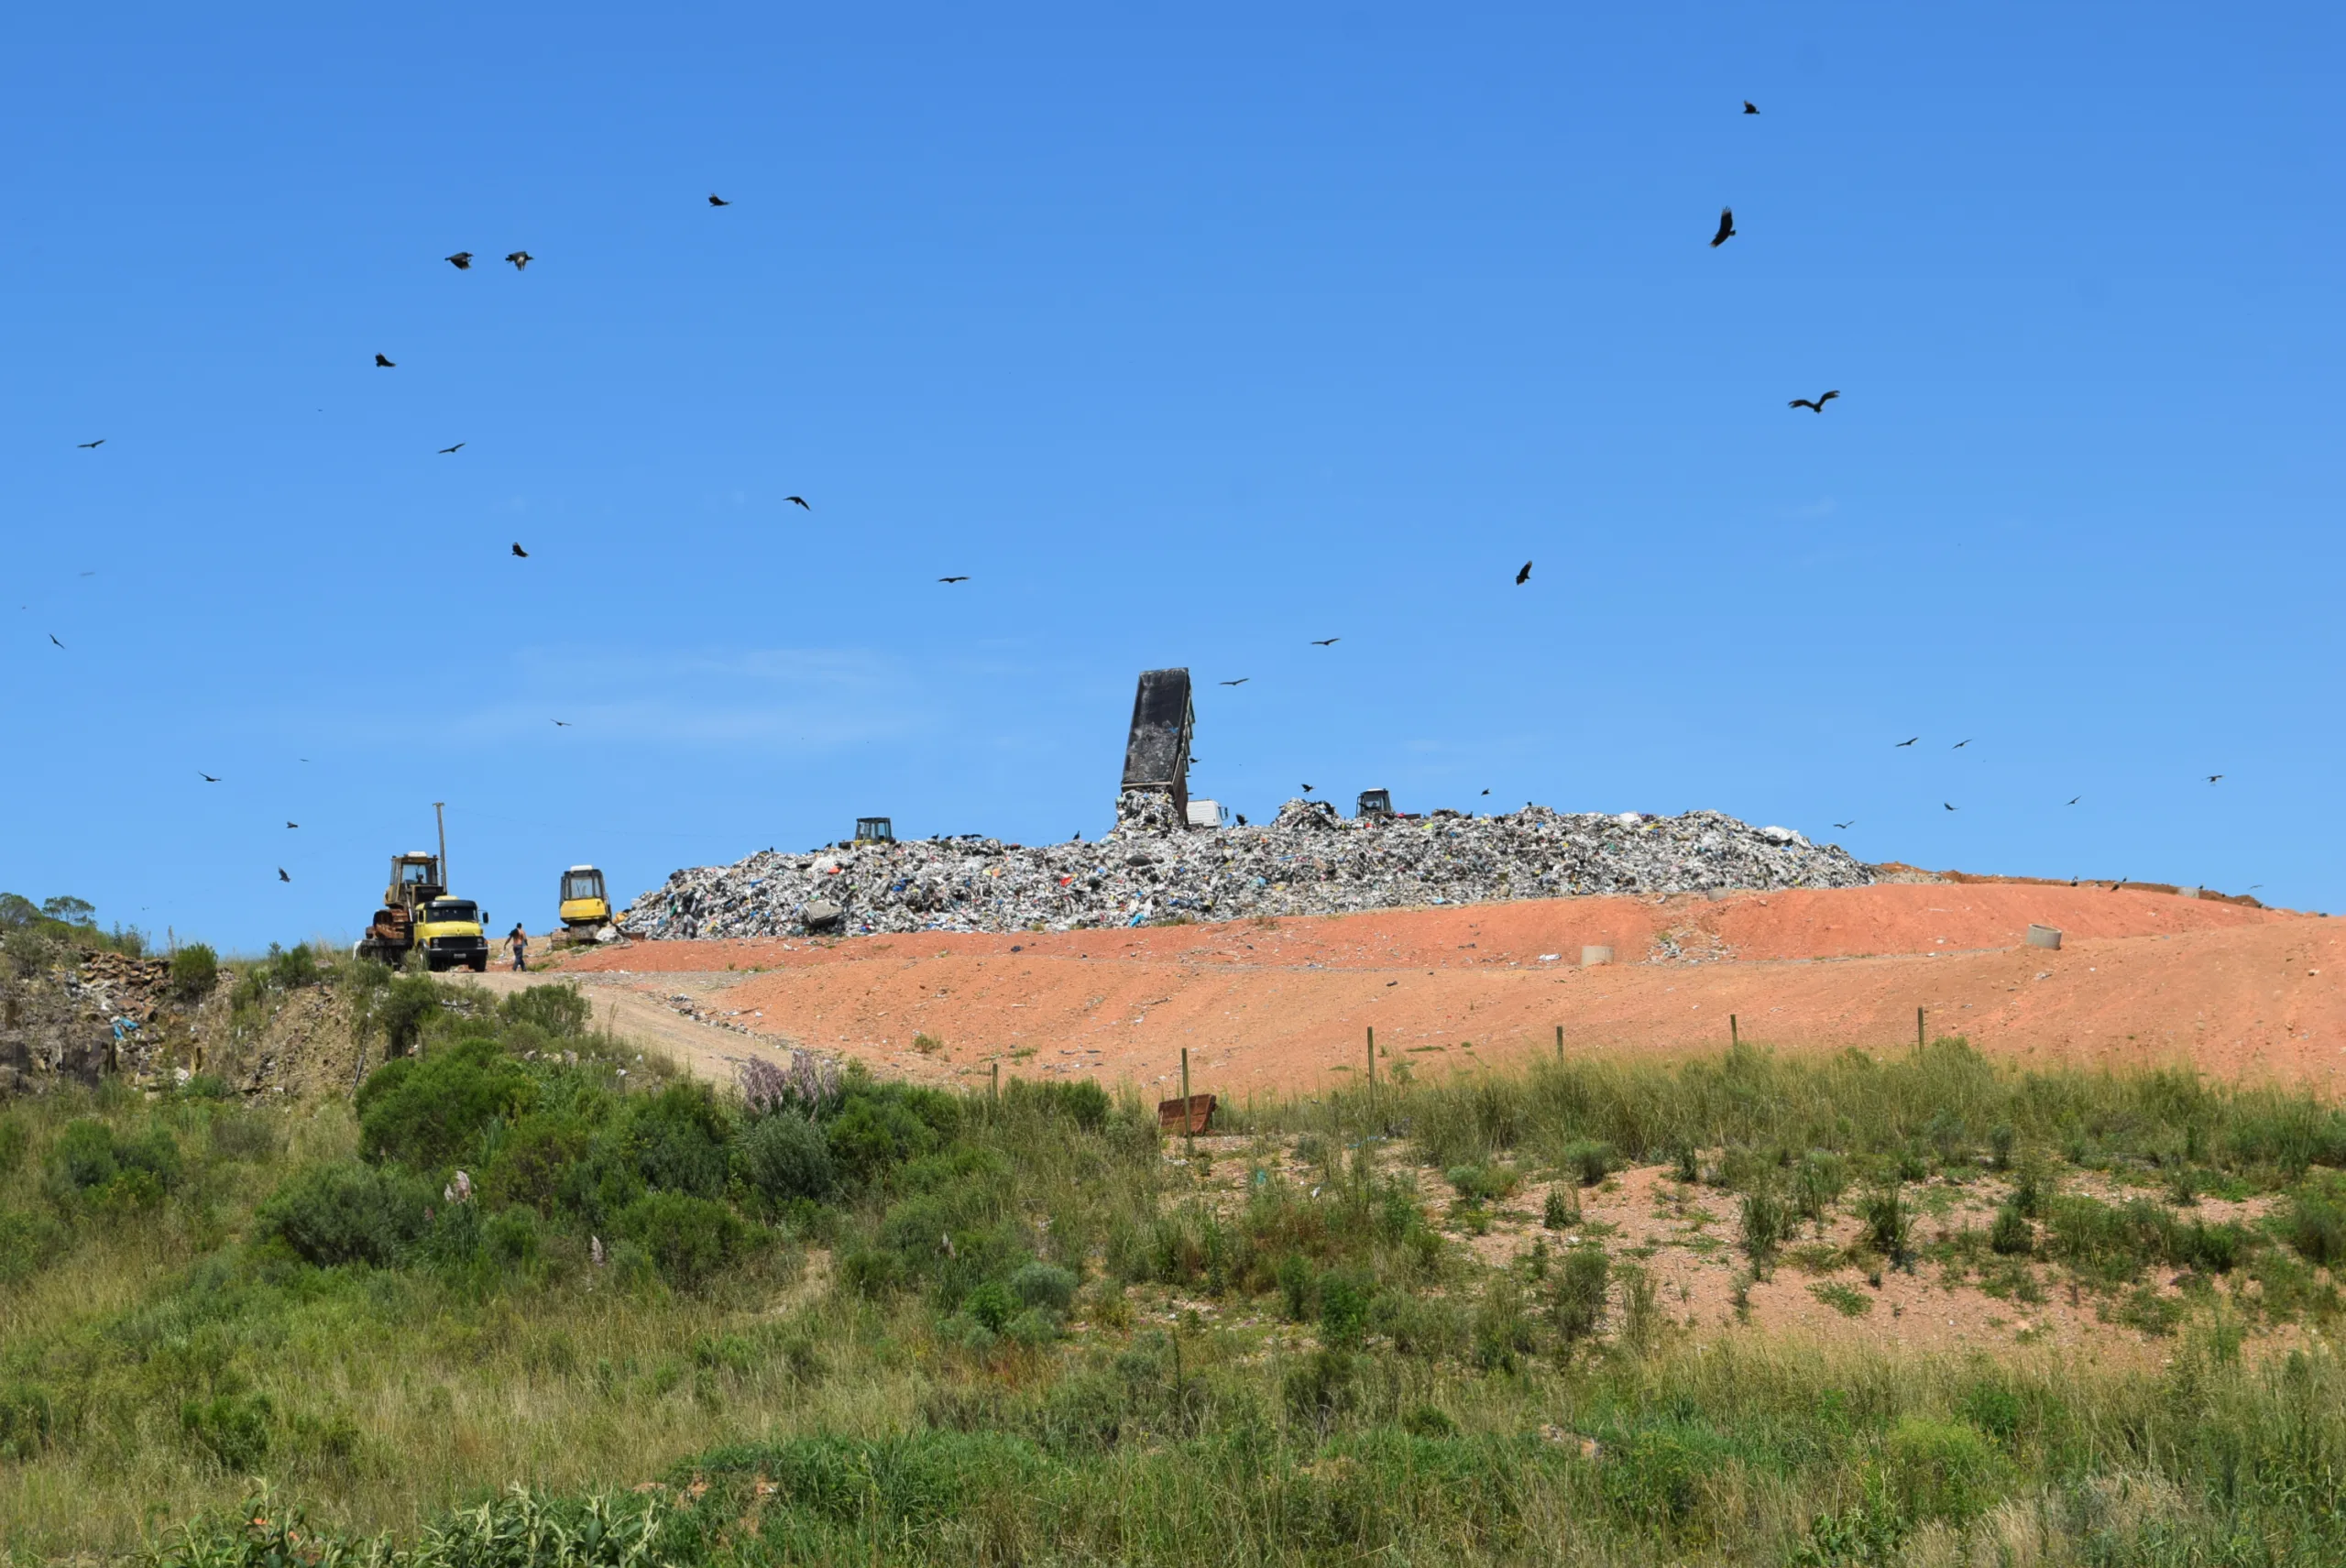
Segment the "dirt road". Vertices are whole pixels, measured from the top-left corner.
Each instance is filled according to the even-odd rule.
[[[2157,893],[1997,883],[1913,883],[1708,899],[1575,899],[1304,919],[1054,934],[882,937],[816,941],[644,943],[566,956],[559,973],[587,982],[600,1007],[716,1072],[759,1047],[743,1036],[685,1022],[673,1003],[730,1015],[776,1048],[797,1044],[867,1062],[877,1071],[940,1082],[988,1071],[1082,1075],[1151,1088],[1176,1081],[1185,1045],[1198,1083],[1227,1092],[1310,1090],[1363,1068],[1365,1030],[1376,1028],[1381,1060],[1421,1074],[1551,1051],[1561,1025],[1568,1050],[1682,1053],[1723,1047],[1730,1034],[1790,1049],[1888,1048],[1913,1041],[1918,1005],[1931,1035],[1961,1034],[1989,1052],[2033,1061],[2192,1063],[2214,1074],[2335,1083],[2346,1064],[2346,927],[2321,918]],[[2021,944],[2032,921],[2065,930],[2060,952]],[[1580,969],[1582,945],[1611,945],[1620,962]]]

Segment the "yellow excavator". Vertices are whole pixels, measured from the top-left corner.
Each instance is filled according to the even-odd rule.
[[[602,872],[591,865],[573,865],[561,875],[558,915],[564,929],[555,938],[557,945],[566,946],[595,941],[598,931],[609,924],[612,916]]]

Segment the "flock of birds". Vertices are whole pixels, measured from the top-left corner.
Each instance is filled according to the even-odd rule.
[[[1732,206],[1723,206],[1708,247],[1716,250],[1738,235]],[[1842,397],[1840,389],[1826,389],[1814,398],[1791,398],[1787,407],[1821,415],[1826,404]],[[458,271],[470,271],[477,258],[471,250],[459,250],[443,258]],[[536,258],[527,249],[515,249],[502,258],[518,272],[523,272]],[[1518,587],[1529,583],[1535,562],[1527,559],[1516,572],[1512,580]],[[382,352],[372,355],[375,367],[395,369],[398,363]],[[939,585],[959,585],[971,580],[966,573],[937,577]],[[711,209],[729,207],[732,202],[712,192],[705,199]],[[802,495],[784,497],[784,502],[811,512],[812,506]],[[440,456],[461,454],[469,443],[460,441],[436,451]],[[517,540],[509,546],[513,559],[529,559],[530,552]],[[1310,640],[1310,646],[1330,649],[1343,640],[1339,637]],[[1250,683],[1251,675],[1218,681],[1218,685],[1235,688]],[[78,449],[93,451],[106,444],[106,437],[77,444]],[[1752,101],[1742,101],[1743,115],[1758,115],[1761,112]],[[1894,749],[1912,748],[1923,738],[1916,736],[1896,743]],[[1856,819],[1832,824],[1837,831],[1855,828]],[[48,640],[60,651],[67,647],[51,631]],[[198,771],[205,783],[219,784],[221,778]],[[2220,782],[2225,775],[2217,773],[2205,776],[2209,785]],[[1968,737],[1950,749],[1959,751],[1972,744]],[[1943,800],[1943,810],[1953,814],[1960,808]],[[292,881],[281,866],[277,872],[281,883]],[[1304,795],[1312,795],[1315,786],[1308,783],[1301,785]],[[569,721],[554,719],[556,728],[572,728]],[[2066,802],[2070,807],[2080,804],[2082,795]],[[2123,879],[2111,885],[2113,891],[2126,883]],[[290,820],[285,825],[290,830],[300,826]]]

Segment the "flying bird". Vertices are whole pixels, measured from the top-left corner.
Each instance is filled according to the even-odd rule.
[[[1236,815],[1235,819],[1237,826],[1242,827],[1248,826],[1247,819],[1244,815],[1242,813]]]
[[[510,551],[512,555],[517,558],[528,558],[529,553],[517,542],[510,544]]]
[[[534,258],[525,250],[518,250],[506,256],[504,259],[514,267],[517,271],[523,270]]]
[[[1743,108],[1742,112],[1746,115],[1758,115],[1761,113],[1752,102],[1746,100],[1743,104]]]
[[[1326,647],[1331,646],[1342,640],[1338,638],[1331,638],[1324,640],[1313,640],[1310,645]]]
[[[1487,787],[1480,792],[1482,796],[1488,796],[1491,792]]]
[[[573,727],[569,721],[553,720],[552,722],[557,727]]]
[[[1913,746],[1919,740],[1919,735],[1902,742],[1896,743],[1893,749],[1900,749]]]
[[[1854,826],[1854,819],[1848,822],[1836,823],[1832,825],[1836,830],[1847,830]]]
[[[278,874],[281,883],[290,883],[291,877],[281,866],[278,871]]]
[[[1963,741],[1958,742],[1949,749],[1963,749],[1971,743],[1971,738],[1968,738]]]
[[[943,584],[951,584],[964,582],[970,580],[967,575],[942,576],[937,580]]]
[[[1788,407],[1794,409],[1806,408],[1820,414],[1824,404],[1842,395],[1837,389],[1825,391],[1815,399],[1795,399],[1789,400]]]
[[[1301,785],[1303,792],[1308,795],[1312,792],[1314,787],[1307,783]]]
[[[395,362],[391,361],[384,354],[377,353],[374,356],[374,363],[377,367],[395,367]]]
[[[199,776],[206,782],[211,783],[222,782],[221,778],[203,773],[199,769]]]
[[[2209,775],[2207,778],[2207,782],[2212,784],[2225,776],[2220,773],[2219,774]]]
[[[1731,207],[1722,209],[1717,231],[1709,243],[1715,248],[1724,244],[1727,239],[1736,236],[1738,232],[1735,227]]]
[[[1242,677],[1237,679],[1222,681],[1217,683],[1228,686],[1237,686],[1247,683],[1252,677]]]
[[[1953,812],[1957,809],[1950,804],[1943,802],[1943,806],[1946,811]]]
[[[1514,579],[1517,586],[1521,586],[1527,583],[1532,569],[1533,562],[1528,561],[1521,567]]]
[[[2075,797],[2066,804],[2072,806],[2081,802],[2082,796]]]
[[[811,506],[801,497],[795,495],[785,496],[785,502],[797,505],[804,510],[811,510]]]
[[[105,438],[102,438],[89,443],[77,444],[80,449],[93,449],[105,444]]]
[[[460,442],[447,448],[439,449],[439,455],[451,455],[462,449],[467,443]]]
[[[299,824],[289,820],[285,825],[288,829],[298,829]]]
[[[53,633],[49,633],[48,638],[51,642],[61,650],[65,649],[65,645],[55,637]]]
[[[732,203],[714,193],[710,193],[707,198],[708,204],[713,207],[721,207]]]
[[[474,253],[467,251],[461,251],[449,256],[444,258],[457,269],[462,270],[469,269]]]

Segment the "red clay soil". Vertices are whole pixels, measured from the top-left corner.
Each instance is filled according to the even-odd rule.
[[[659,976],[753,971],[698,1002],[771,1038],[862,1059],[880,1071],[936,1080],[983,1072],[999,1057],[1005,1073],[1076,1073],[1151,1088],[1178,1081],[1179,1050],[1189,1047],[1195,1087],[1231,1094],[1324,1087],[1364,1067],[1364,1029],[1376,1027],[1383,1072],[1406,1060],[1421,1075],[1470,1061],[1496,1065],[1552,1050],[1558,1025],[1573,1052],[1694,1053],[1724,1047],[1734,1014],[1743,1038],[1790,1049],[1890,1048],[1913,1041],[1918,1005],[1932,1035],[1962,1035],[1988,1052],[2035,1062],[2190,1064],[2219,1077],[2294,1080],[2332,1089],[2346,1060],[2346,923],[2154,892],[1968,881],[1684,899],[1586,898],[1214,925],[1050,934],[892,936],[816,941],[649,942],[579,954],[562,965],[661,990]],[[2064,930],[2060,952],[2022,945],[2031,922]],[[1579,969],[1582,945],[1612,946],[1616,964]],[[915,1033],[945,1042],[942,1051],[915,1052]]]

